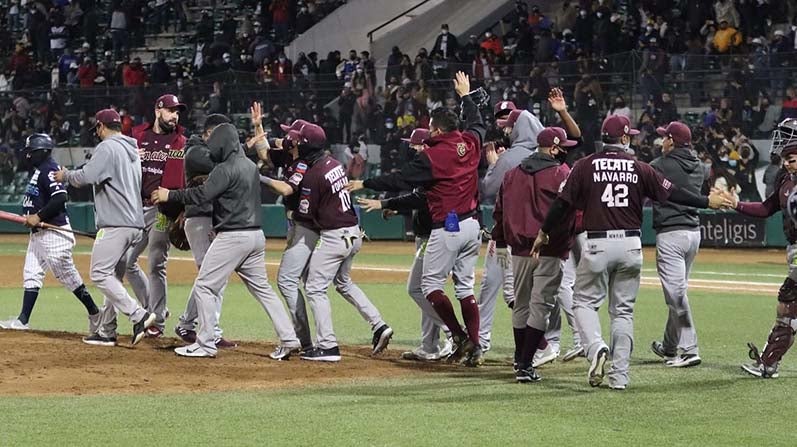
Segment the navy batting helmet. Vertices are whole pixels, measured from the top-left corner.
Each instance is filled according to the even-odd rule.
[[[42,133],[34,133],[27,138],[26,141],[25,149],[29,151],[46,150],[50,150],[54,149],[55,145],[52,139],[49,135]]]

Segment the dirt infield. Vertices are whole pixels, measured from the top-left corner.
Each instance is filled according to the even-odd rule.
[[[274,345],[247,341],[235,349],[222,351],[215,359],[189,359],[177,357],[172,348],[185,344],[176,339],[146,339],[136,347],[129,346],[129,337],[120,338],[120,345],[114,348],[89,346],[82,343],[78,334],[58,332],[23,331],[0,331],[0,396],[152,393],[245,390],[286,389],[321,384],[351,382],[360,379],[388,378],[405,375],[430,373],[436,371],[451,371],[462,368],[441,363],[421,364],[398,360],[399,352],[389,350],[376,357],[370,357],[370,347],[342,347],[343,360],[338,364],[326,364],[304,361],[297,358],[286,361],[273,361],[266,356],[274,349]]]

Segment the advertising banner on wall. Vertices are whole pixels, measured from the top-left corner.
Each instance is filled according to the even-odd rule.
[[[766,245],[766,219],[750,218],[734,212],[724,213],[700,213],[701,246],[718,248],[725,247],[762,247]]]

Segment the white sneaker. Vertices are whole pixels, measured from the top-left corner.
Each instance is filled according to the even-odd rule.
[[[560,355],[559,347],[549,343],[546,348],[547,349],[540,351],[539,349],[535,354],[532,363],[533,368],[538,368],[546,364],[553,362]]]
[[[441,358],[445,358],[451,355],[453,351],[454,344],[452,338],[446,338],[446,339],[443,345],[440,350],[439,355]]]
[[[175,348],[174,351],[178,356],[187,357],[204,357],[213,358],[216,356],[206,353],[197,343],[191,345]]]
[[[667,367],[682,368],[695,366],[700,365],[702,361],[700,357],[696,354],[681,354],[673,359],[665,362],[665,366]]]
[[[421,347],[419,347],[411,351],[406,351],[401,354],[401,358],[405,360],[422,361],[435,361],[440,360],[442,356],[441,356],[440,352],[436,353],[430,353],[426,351]]]
[[[9,320],[0,321],[0,328],[4,329],[13,330],[28,330],[31,328],[27,324],[23,324],[18,318],[13,318]]]
[[[562,362],[568,362],[578,357],[585,357],[585,349],[581,346],[575,346],[567,351],[562,358]]]

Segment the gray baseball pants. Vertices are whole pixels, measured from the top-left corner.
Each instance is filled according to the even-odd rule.
[[[312,340],[304,296],[301,291],[300,284],[306,276],[306,270],[313,251],[320,237],[318,233],[302,225],[289,220],[289,227],[287,235],[287,246],[282,256],[278,272],[277,282],[278,288],[286,303],[291,316],[294,328],[303,348],[312,347]]]
[[[581,253],[576,240],[568,258],[564,263],[560,285],[557,295],[556,304],[551,314],[549,328],[549,332],[545,334],[548,342],[556,345],[560,345],[561,333],[561,322],[560,311],[564,313],[568,324],[572,331],[574,348],[581,346],[581,339],[573,309],[573,291],[576,278],[576,267]]]
[[[469,218],[459,222],[460,232],[448,232],[443,228],[434,229],[430,236],[423,261],[423,272],[421,284],[424,296],[429,296],[432,292],[445,290],[445,286],[448,276],[452,275],[454,284],[455,296],[459,301],[474,295],[475,267],[478,259],[481,242],[480,235],[480,226],[476,218]]]
[[[163,330],[167,310],[166,295],[167,286],[166,273],[166,266],[170,244],[168,234],[170,222],[167,217],[160,213],[157,207],[144,207],[144,213],[145,225],[143,237],[131,251],[127,268],[127,278],[139,302],[150,312],[154,313],[157,317],[155,326]],[[138,260],[148,246],[149,248],[147,261],[149,273],[145,274],[139,265]]]
[[[331,307],[327,291],[328,286],[334,282],[337,292],[356,308],[363,318],[371,325],[371,329],[375,330],[385,324],[378,310],[370,301],[361,289],[352,282],[350,275],[354,257],[362,247],[362,234],[358,225],[351,227],[321,231],[320,240],[311,257],[308,267],[308,275],[305,287],[306,297],[316,320],[316,346],[325,349],[330,349],[338,345],[333,328]]]
[[[698,354],[697,338],[687,294],[689,273],[698,251],[701,239],[701,234],[698,228],[697,231],[683,230],[659,233],[656,238],[656,263],[665,301],[669,309],[668,317],[664,332],[663,345],[665,352],[675,355],[679,348],[683,354]]]
[[[491,341],[491,334],[495,312],[496,303],[499,292],[503,289],[503,295],[504,301],[507,305],[515,299],[514,278],[512,268],[504,269],[497,260],[496,255],[496,242],[491,240],[488,243],[484,264],[484,272],[479,294],[479,299],[478,303],[480,320],[479,332],[480,344],[482,348],[489,348]]]
[[[148,312],[142,307],[129,295],[122,282],[127,265],[128,255],[132,249],[143,237],[141,229],[125,227],[108,227],[99,230],[95,239],[91,257],[90,278],[96,287],[102,292],[104,299],[99,335],[106,337],[116,337],[117,323],[116,316],[118,311],[125,315],[134,323],[140,322]]]
[[[265,237],[260,229],[220,232],[215,237],[206,254],[194,284],[199,318],[199,327],[197,333],[197,344],[206,354],[215,355],[217,351],[216,345],[215,328],[218,323],[217,316],[222,298],[221,292],[233,272],[237,273],[252,295],[262,306],[270,318],[282,346],[287,347],[300,347],[299,343],[287,312],[268,282],[265,265]]]
[[[407,292],[421,310],[421,348],[426,352],[432,354],[438,353],[440,349],[439,344],[439,339],[440,329],[445,332],[447,337],[451,335],[448,329],[424,294],[421,286],[423,274],[423,262],[428,240],[427,238],[417,237],[415,238],[416,253],[410,271],[407,283]]]
[[[629,381],[630,358],[633,348],[633,310],[639,287],[643,258],[640,237],[625,237],[625,231],[607,231],[607,237],[589,239],[586,231],[578,236],[578,241],[582,248],[581,258],[578,263],[574,294],[574,311],[587,357],[590,361],[601,348],[607,346],[602,337],[598,310],[608,296],[608,310],[611,327],[611,341],[610,352],[612,364],[608,374],[611,385],[627,385]]]
[[[185,218],[184,229],[193,256],[198,269],[201,268],[202,263],[207,252],[212,242],[214,233],[211,216],[196,216],[196,217]],[[192,287],[186,306],[185,312],[180,316],[178,326],[187,330],[195,330],[195,326],[198,318],[198,313],[196,301],[196,295]],[[223,295],[226,283],[220,293],[219,306],[217,310],[217,322],[220,317]],[[214,331],[216,339],[222,338],[222,330],[217,323]]]
[[[527,326],[540,330],[545,330],[549,325],[549,319],[553,317],[551,313],[556,305],[556,298],[562,275],[563,260],[553,257],[541,256],[537,259],[527,256],[513,256],[512,260],[514,272],[516,296],[512,314],[512,323],[514,328],[523,330]]]

